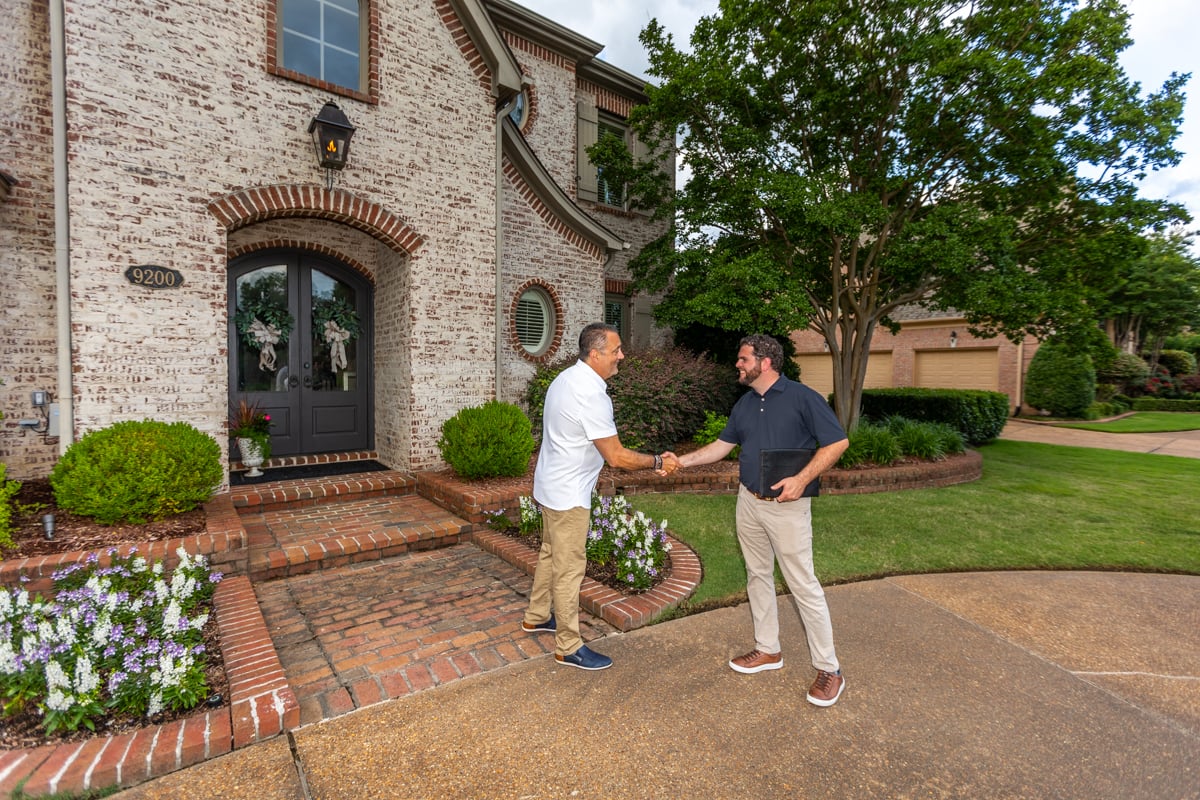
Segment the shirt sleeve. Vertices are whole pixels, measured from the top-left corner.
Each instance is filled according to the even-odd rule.
[[[602,391],[589,398],[582,404],[580,420],[586,438],[593,441],[614,436],[618,434],[615,424],[611,398],[607,393]]]

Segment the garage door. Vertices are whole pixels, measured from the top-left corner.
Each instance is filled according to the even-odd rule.
[[[832,358],[826,353],[796,356],[795,360],[800,368],[801,381],[826,397],[833,391]],[[863,388],[888,388],[892,387],[892,353],[889,351],[871,352],[868,359],[867,370]]]
[[[953,388],[998,391],[998,348],[971,348],[954,350],[920,351],[915,352],[914,373],[914,385],[918,387],[935,388]]]

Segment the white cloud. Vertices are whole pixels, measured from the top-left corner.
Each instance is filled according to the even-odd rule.
[[[1192,0],[1126,0],[1131,13],[1130,33],[1135,43],[1123,54],[1121,62],[1132,79],[1141,83],[1143,93],[1159,90],[1172,71],[1194,73],[1188,85],[1190,98],[1176,147],[1185,154],[1179,166],[1149,174],[1142,185],[1144,196],[1164,198],[1184,204],[1195,219],[1191,228],[1200,228],[1200,105],[1200,53],[1194,41],[1200,26],[1200,4]],[[518,0],[522,5],[606,46],[599,57],[624,70],[645,77],[648,63],[638,36],[652,17],[674,36],[677,46],[688,47],[692,30],[700,17],[717,12],[717,0]]]

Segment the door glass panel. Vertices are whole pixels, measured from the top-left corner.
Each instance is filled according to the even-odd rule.
[[[357,295],[352,287],[315,268],[311,272],[312,343],[313,363],[312,372],[313,388],[317,391],[353,391],[357,388],[358,368],[358,344],[360,340],[361,329],[357,307]]]
[[[254,270],[237,278],[235,321],[237,329],[237,389],[242,392],[287,391],[289,347],[294,321],[288,306],[287,265],[273,265]]]

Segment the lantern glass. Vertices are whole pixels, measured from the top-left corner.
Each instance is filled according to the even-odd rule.
[[[341,110],[333,102],[328,102],[312,120],[309,127],[320,166],[325,169],[341,170],[347,163],[350,141],[355,129]]]

